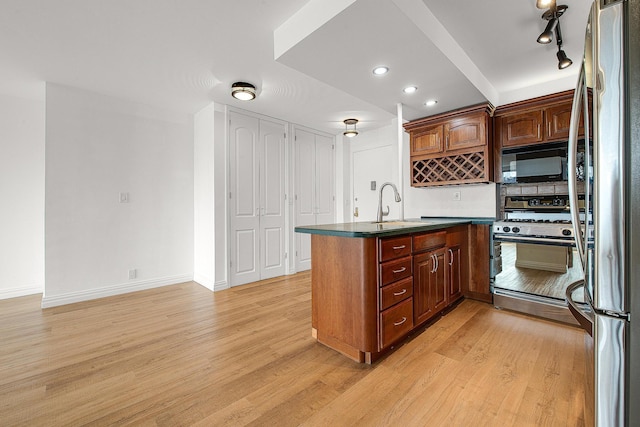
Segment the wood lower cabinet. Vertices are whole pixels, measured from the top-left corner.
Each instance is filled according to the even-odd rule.
[[[443,248],[437,250],[418,254],[413,256],[414,262],[414,323],[417,325],[422,324],[434,316],[447,305],[447,292],[445,258],[445,249]]]
[[[312,234],[312,325],[314,337],[320,342],[359,362],[371,363],[417,328],[435,317],[463,296],[490,301],[491,295],[487,286],[487,295],[481,295],[480,285],[485,283],[484,279],[478,277],[472,284],[470,270],[478,263],[489,265],[488,242],[482,242],[483,233],[476,232],[477,225],[462,225],[431,232],[412,233],[386,238],[355,238]],[[470,244],[470,239],[479,244],[487,244],[486,250],[477,251]],[[489,283],[488,271],[479,271],[487,275],[485,282]]]

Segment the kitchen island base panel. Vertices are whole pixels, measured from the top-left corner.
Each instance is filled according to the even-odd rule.
[[[333,236],[311,235],[312,263],[312,327],[318,331],[318,340],[322,342],[330,341],[336,345],[353,348],[363,352],[374,352],[378,350],[377,333],[378,300],[377,281],[377,265],[369,260],[376,260],[376,238],[344,238]]]

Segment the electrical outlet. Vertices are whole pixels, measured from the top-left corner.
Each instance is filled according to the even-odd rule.
[[[137,275],[137,270],[135,269],[131,269],[128,271],[128,275],[129,279],[135,279]]]
[[[460,191],[457,191],[453,192],[453,200],[456,201],[460,201],[461,199],[461,193]]]
[[[123,192],[119,193],[119,202],[122,203],[128,203],[129,201],[129,193],[127,192]]]

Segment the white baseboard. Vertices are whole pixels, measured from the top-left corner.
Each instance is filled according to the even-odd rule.
[[[214,280],[204,275],[200,274],[194,274],[194,276],[193,281],[210,290],[213,291],[215,288]]]
[[[42,293],[44,288],[41,286],[28,286],[26,287],[15,288],[5,289],[0,289],[0,300],[13,298],[30,295]]]
[[[534,269],[562,273],[566,273],[567,269],[565,264],[548,263],[544,262],[528,261],[522,261],[516,260],[515,267]]]
[[[181,283],[193,280],[193,276],[189,274],[175,276],[136,281],[130,283],[114,285],[96,289],[92,289],[51,296],[44,295],[42,299],[42,308],[46,308],[112,296],[143,290]]]
[[[213,291],[218,291],[228,289],[230,288],[229,283],[225,280],[221,281],[219,281],[214,284],[214,286]]]

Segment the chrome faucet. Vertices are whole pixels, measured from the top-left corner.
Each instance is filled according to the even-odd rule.
[[[381,185],[379,192],[379,199],[377,217],[377,222],[382,222],[382,218],[389,215],[389,208],[388,204],[386,212],[383,212],[382,205],[382,197],[383,189],[388,185],[392,187],[394,191],[395,199],[396,202],[400,202],[401,198],[395,185],[389,182],[385,182],[385,183]]]

